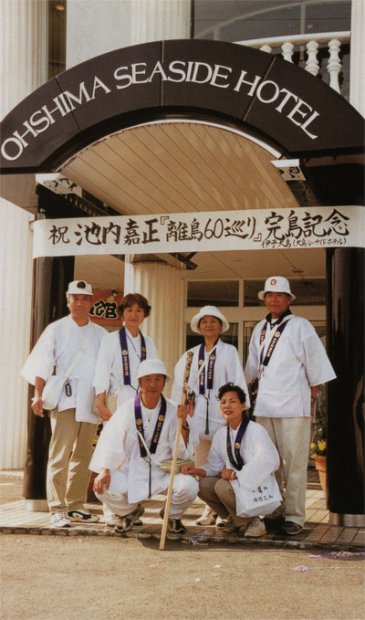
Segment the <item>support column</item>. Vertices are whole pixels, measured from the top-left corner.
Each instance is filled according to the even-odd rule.
[[[0,469],[17,469],[23,467],[26,442],[26,424],[28,393],[27,385],[20,375],[21,368],[29,351],[32,284],[32,236],[28,226],[33,217],[30,213],[5,200],[0,199],[0,216],[1,220],[0,241],[1,254],[0,269],[1,311],[0,338],[4,361],[0,373],[0,400],[2,404],[0,442]],[[0,116],[4,117],[11,109],[47,79],[47,63],[48,1],[44,0],[33,2],[26,0],[0,0],[0,52],[2,69],[0,79]],[[38,202],[34,193],[34,208]],[[32,205],[30,196],[28,206]]]
[[[358,111],[361,115],[365,117],[365,100],[364,96],[365,84],[364,61],[365,53],[365,40],[364,36],[365,26],[365,4],[363,0],[353,0],[351,7],[351,43],[350,66],[350,102]]]
[[[185,332],[184,324],[185,288],[181,275],[182,269],[176,268],[161,261],[147,262],[144,258],[130,256],[126,260],[125,267],[124,294],[135,292],[141,293],[147,298],[152,308],[150,317],[147,318],[143,324],[143,332],[154,340],[160,357],[164,361],[170,375],[173,376],[174,366],[184,350],[184,336]]]
[[[42,258],[34,260],[33,318],[32,345],[36,342],[48,324],[68,314],[65,292],[68,282],[73,279],[74,267],[74,257],[63,257],[61,258]],[[48,457],[48,449],[51,432],[48,414],[43,418],[36,417],[29,406],[28,413],[28,436],[26,456],[24,471],[24,482],[23,495],[27,499],[26,508],[34,511],[48,510],[46,499],[46,473]],[[34,391],[32,386],[29,390],[29,403]]]
[[[337,375],[337,380],[330,382],[328,390],[328,422],[327,465],[328,504],[331,524],[357,527],[365,525],[364,494],[364,420],[363,416],[364,400],[364,249],[336,249],[327,251],[327,278],[329,287],[328,294],[328,316],[327,320],[329,331],[328,344],[329,354]]]
[[[191,2],[187,0],[136,0],[132,3],[131,24],[131,45],[153,41],[172,39],[183,39],[190,38],[191,26]]]

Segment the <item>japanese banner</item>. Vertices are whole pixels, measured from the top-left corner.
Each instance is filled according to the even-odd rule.
[[[305,207],[293,209],[265,209],[163,214],[159,215],[117,216],[36,220],[32,225],[34,234],[33,247],[33,257],[80,255],[193,252],[213,251],[355,247],[364,247],[365,209],[357,206],[335,207]]]

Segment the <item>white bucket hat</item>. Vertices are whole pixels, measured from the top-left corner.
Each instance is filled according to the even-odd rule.
[[[137,379],[139,379],[145,376],[153,374],[160,374],[165,376],[167,381],[171,378],[168,374],[164,364],[160,359],[154,358],[150,358],[141,362],[138,368]]]
[[[291,300],[294,301],[296,297],[291,293],[289,281],[285,278],[280,276],[270,276],[265,282],[264,290],[262,290],[258,293],[258,297],[260,300],[264,300],[265,294],[269,292],[285,293],[291,296]]]
[[[78,281],[73,281],[69,283],[68,288],[66,294],[80,294],[93,296],[92,286],[83,280],[76,280]]]
[[[201,319],[205,316],[212,316],[219,319],[222,324],[222,328],[221,333],[226,332],[229,328],[229,323],[226,318],[217,307],[213,306],[203,306],[199,311],[191,320],[191,329],[197,333],[201,333],[201,332],[198,326]]]

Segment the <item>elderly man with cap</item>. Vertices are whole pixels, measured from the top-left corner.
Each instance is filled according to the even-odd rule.
[[[162,361],[153,357],[141,362],[137,375],[139,386],[139,393],[119,407],[103,429],[91,460],[90,469],[98,473],[94,481],[94,491],[102,502],[112,511],[116,519],[114,530],[116,534],[123,536],[129,531],[144,512],[142,502],[167,490],[169,483],[169,474],[160,466],[161,462],[172,459],[177,429],[177,415],[186,418],[186,405],[177,405],[163,396],[163,389],[169,377]],[[186,529],[180,520],[183,514],[196,497],[199,488],[196,480],[178,473],[174,478],[171,506],[168,522],[167,537],[174,537],[186,534]],[[187,458],[189,453],[187,432],[183,431],[180,442],[179,458]]]
[[[229,324],[226,318],[216,306],[203,306],[192,319],[191,326],[193,331],[202,335],[205,342],[184,353],[176,365],[172,397],[176,402],[180,402],[187,360],[191,354],[192,359],[188,382],[188,393],[192,415],[187,423],[191,434],[191,441],[195,448],[195,460],[196,468],[207,461],[212,439],[216,431],[226,423],[220,412],[219,402],[217,398],[219,388],[224,384],[230,382],[241,387],[246,395],[246,401],[249,407],[249,398],[244,374],[237,350],[233,345],[223,342],[220,338],[221,333],[228,331]],[[208,507],[197,521],[197,524],[209,525],[216,523],[216,517]]]
[[[289,306],[296,296],[292,294],[287,278],[273,275],[266,280],[264,289],[258,293],[259,300],[263,300],[268,312],[266,318],[258,323],[252,334],[246,368],[246,378],[248,383],[258,379],[258,390],[254,412],[257,422],[265,426],[281,457],[281,466],[277,474],[285,497],[281,515],[271,521],[272,526],[281,526],[281,531],[287,535],[295,535],[302,530],[305,519],[305,501],[310,438],[311,416],[317,396],[319,386],[336,377],[325,350],[311,323],[305,319],[292,314]],[[270,519],[265,522],[270,525]]]
[[[92,304],[92,286],[83,280],[70,282],[66,293],[69,315],[50,324],[42,334],[28,358],[22,370],[22,374],[29,383],[35,386],[32,408],[35,415],[43,417],[44,398],[43,393],[46,382],[54,375],[61,378],[61,392],[56,396],[57,403],[50,413],[50,418],[52,434],[50,442],[47,472],[47,497],[51,518],[51,524],[55,527],[70,527],[72,521],[86,523],[98,521],[97,517],[84,510],[90,473],[88,467],[92,453],[94,440],[99,419],[92,411],[94,395],[93,382],[95,362],[101,341],[107,331],[89,320],[89,314]]]

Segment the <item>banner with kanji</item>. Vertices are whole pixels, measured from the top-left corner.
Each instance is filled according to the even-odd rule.
[[[34,233],[33,257],[81,255],[114,254],[118,255],[152,253],[198,252],[238,250],[294,249],[313,248],[364,247],[365,209],[357,206],[307,207],[291,209],[263,209],[161,214],[52,219],[37,220],[31,225]]]

